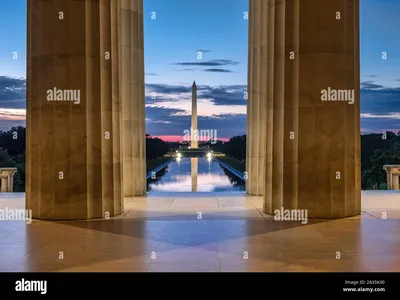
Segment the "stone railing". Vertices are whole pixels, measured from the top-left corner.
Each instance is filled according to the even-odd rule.
[[[17,168],[0,168],[1,188],[1,192],[12,192],[13,190],[14,175],[17,171]]]
[[[384,165],[383,168],[386,172],[387,176],[387,189],[390,190],[399,190],[399,183],[400,169],[400,165]]]

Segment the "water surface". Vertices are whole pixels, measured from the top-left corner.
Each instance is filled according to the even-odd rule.
[[[213,158],[210,159],[205,157],[195,158],[188,158],[186,157],[181,159],[175,158],[168,165],[165,169],[157,173],[157,180],[148,179],[148,191],[165,192],[215,192],[238,191],[244,191],[244,182],[240,179],[224,168]]]

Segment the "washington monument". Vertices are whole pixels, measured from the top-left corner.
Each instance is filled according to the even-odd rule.
[[[192,87],[192,110],[191,129],[191,148],[198,148],[198,131],[197,112],[197,89],[195,81],[194,80]]]

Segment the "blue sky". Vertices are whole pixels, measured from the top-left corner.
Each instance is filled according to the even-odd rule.
[[[247,82],[247,46],[248,24],[243,15],[248,6],[248,0],[144,0],[146,89],[146,105],[147,133],[158,136],[177,136],[190,126],[190,86],[195,79],[199,87],[199,127],[206,129],[218,129],[218,137],[228,138],[236,135],[245,134],[246,118],[246,102],[243,97]],[[361,45],[361,127],[364,132],[391,130],[400,130],[400,0],[361,0],[360,9]],[[26,0],[1,0],[0,5],[0,129],[6,129],[16,125],[24,125],[25,113],[25,94],[24,85],[26,58]],[[382,60],[382,52],[387,52],[387,60]],[[18,59],[13,59],[13,51],[18,53]],[[198,59],[198,50],[202,51],[202,59]],[[155,100],[150,97],[151,93],[155,93]],[[152,19],[152,12],[156,13],[156,18]]]
[[[194,79],[204,85],[241,85],[246,84],[247,76],[247,52],[248,20],[243,19],[243,14],[248,8],[248,0],[203,0],[199,1],[189,0],[145,0],[144,4],[145,22],[145,57],[146,72],[158,75],[146,77],[147,83],[158,83],[163,82],[171,84],[185,84],[190,86]],[[195,63],[199,64],[208,62],[214,60],[226,60],[235,65],[214,66],[206,68],[196,68],[192,65],[173,65],[177,63]],[[204,70],[219,69],[229,70],[233,73],[208,72]],[[209,50],[201,51],[203,59],[198,59],[198,50]],[[152,12],[156,12],[156,19],[149,18]]]

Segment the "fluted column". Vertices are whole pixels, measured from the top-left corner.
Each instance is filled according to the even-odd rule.
[[[399,174],[395,174],[394,176],[393,174],[393,190],[398,190],[400,189],[399,182]]]
[[[307,209],[309,218],[329,218],[353,216],[360,213],[361,188],[360,183],[360,104],[359,79],[359,1],[315,0],[267,0],[268,13],[261,12],[263,20],[260,24],[268,28],[268,62],[263,61],[257,66],[257,59],[252,59],[250,69],[261,68],[260,75],[267,69],[267,93],[260,93],[261,98],[266,98],[266,124],[264,133],[266,137],[265,158],[265,174],[264,211],[272,215],[276,209]],[[322,94],[324,90],[349,91],[341,94],[349,99],[342,101],[323,101]],[[263,37],[253,25],[250,30],[254,45],[263,44]],[[250,0],[251,4],[250,17],[258,14],[254,12],[258,0]],[[354,103],[350,105],[352,92],[354,92]]]
[[[114,198],[122,197],[122,202],[114,201],[115,210],[123,211],[123,164],[122,141],[122,100],[120,94],[120,60],[119,41],[120,37],[119,32],[120,24],[120,1],[116,0],[111,0],[111,14],[110,18],[111,24],[111,58],[112,102],[112,126],[114,134],[113,145],[114,176],[116,179],[114,182]]]
[[[146,124],[145,117],[146,119],[145,102],[145,66],[144,43],[144,25],[143,4],[143,0],[138,0],[138,36],[139,44],[138,51],[139,93],[138,105],[139,109],[139,135],[140,151],[139,156],[140,168],[138,176],[139,183],[138,195],[147,195],[146,162]]]
[[[1,192],[9,192],[8,187],[8,177],[1,177]]]
[[[382,168],[386,171],[387,183],[387,189],[390,190],[392,189],[392,181],[391,168],[386,166],[385,166]]]
[[[78,219],[101,218],[120,214],[123,210],[123,200],[121,186],[121,163],[118,147],[113,147],[120,144],[120,133],[118,83],[116,68],[118,57],[115,25],[117,16],[116,11],[117,0],[83,1],[50,1],[28,0],[27,43],[27,153],[26,208],[31,209],[34,218],[43,219]],[[53,100],[48,96],[54,88],[61,92],[58,98]],[[73,91],[74,101],[64,92]]]
[[[251,151],[252,145],[252,122],[253,124],[252,115],[252,96],[250,84],[252,76],[252,69],[253,65],[252,60],[252,50],[253,40],[252,36],[253,32],[253,27],[252,22],[253,18],[252,16],[253,10],[252,5],[253,7],[253,1],[249,1],[249,8],[248,41],[248,71],[247,75],[248,79],[247,92],[248,97],[247,102],[246,132],[246,175],[247,173],[245,186],[247,194],[251,194],[253,173],[252,172],[252,159],[251,161],[252,155]]]
[[[249,2],[249,32],[248,65],[248,99],[247,110],[246,165],[247,178],[246,183],[246,193],[252,195],[262,195],[264,191],[264,173],[265,151],[265,125],[266,113],[265,109],[266,101],[265,95],[267,90],[266,88],[267,72],[259,66],[266,60],[266,49],[267,45],[266,38],[267,33],[266,22],[266,2],[263,0],[254,0]]]
[[[9,171],[8,180],[8,190],[9,192],[13,192],[13,188],[14,176],[16,172],[16,169],[15,171],[13,170],[14,171]]]
[[[145,136],[145,119],[144,96],[144,53],[143,30],[143,0],[121,0],[121,26],[120,31],[121,41],[120,46],[121,62],[120,69],[121,87],[123,128],[122,137],[123,160],[124,196],[138,196],[146,194]]]

